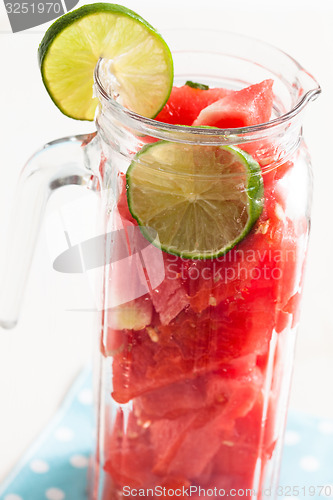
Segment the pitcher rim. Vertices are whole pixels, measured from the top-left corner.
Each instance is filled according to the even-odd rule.
[[[240,39],[251,40],[278,52],[291,61],[296,67],[310,78],[316,86],[304,93],[302,97],[290,110],[278,117],[263,123],[244,127],[226,128],[211,127],[207,128],[185,125],[171,124],[159,121],[153,118],[148,118],[128,109],[123,106],[107,93],[101,81],[99,73],[99,68],[100,64],[103,59],[99,58],[94,71],[94,85],[98,93],[113,110],[130,119],[143,125],[157,129],[161,132],[172,133],[184,133],[215,138],[220,137],[225,140],[228,136],[240,136],[251,135],[258,132],[262,132],[282,125],[291,120],[301,112],[310,101],[314,100],[318,97],[322,90],[319,84],[312,74],[305,69],[297,60],[284,51],[272,44],[254,37],[222,30],[213,30],[199,29],[203,33],[218,33],[235,37]],[[172,28],[164,31],[174,32],[178,31],[183,33],[184,29],[176,28]],[[213,54],[222,54],[222,51],[211,51],[203,50],[202,52]],[[186,52],[183,49],[174,52]],[[188,28],[187,32],[195,30]],[[189,50],[187,52],[194,52]]]

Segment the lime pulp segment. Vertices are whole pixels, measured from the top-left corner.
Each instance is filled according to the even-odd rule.
[[[160,248],[169,253],[179,255],[186,258],[199,259],[216,257],[227,252],[246,236],[261,213],[263,204],[263,184],[260,166],[250,155],[235,147],[227,146],[214,146],[192,145],[160,141],[151,145],[147,145],[136,155],[127,172],[127,196],[130,211],[138,223],[144,236],[156,245],[155,237],[157,231]]]
[[[151,25],[134,12],[119,5],[104,3],[86,5],[59,18],[47,31],[39,47],[39,60],[44,83],[52,99],[63,113],[73,118],[93,121],[98,99],[93,98],[93,79],[94,69],[100,57],[110,61],[113,81],[120,103],[129,109],[145,117],[155,117],[167,100],[171,92],[173,80],[173,65],[171,53],[166,43]]]

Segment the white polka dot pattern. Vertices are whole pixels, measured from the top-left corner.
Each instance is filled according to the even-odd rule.
[[[64,442],[68,442],[72,440],[74,436],[74,435],[73,431],[69,428],[65,427],[61,427],[56,431],[55,436],[58,441]]]
[[[46,491],[45,495],[46,499],[49,500],[61,500],[65,499],[65,494],[61,489],[55,488],[50,488]]]
[[[325,420],[324,421],[320,421],[318,425],[318,430],[323,434],[328,435],[332,434],[333,436],[333,421]]]
[[[49,467],[48,463],[43,460],[35,459],[34,460],[30,462],[30,469],[34,472],[38,474],[42,474],[47,472],[49,471]]]
[[[290,430],[285,432],[285,438],[284,442],[286,446],[292,446],[297,444],[300,442],[301,438],[300,434],[295,431]]]
[[[89,458],[83,455],[75,455],[70,458],[70,462],[73,467],[78,468],[84,468],[88,466],[89,462]]]
[[[92,403],[93,398],[92,397],[92,391],[89,389],[84,389],[80,391],[78,395],[78,399],[82,404],[87,405],[91,405]]]
[[[316,457],[310,456],[305,456],[301,459],[300,464],[301,468],[306,471],[308,472],[312,472],[318,470],[320,466],[320,464]]]

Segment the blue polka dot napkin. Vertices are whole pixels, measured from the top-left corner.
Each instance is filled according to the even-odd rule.
[[[0,500],[85,500],[87,484],[87,467],[93,443],[93,431],[91,377],[90,369],[85,369],[73,385],[56,415],[50,424],[43,432],[39,438],[0,488]]]
[[[86,500],[87,476],[87,468],[93,442],[93,430],[91,380],[91,370],[85,369],[74,384],[60,409],[51,423],[21,461],[13,472],[0,488],[0,500]],[[276,498],[280,500],[301,499],[321,500],[325,498],[333,498],[333,420],[314,417],[291,411],[289,415],[286,435],[280,483]],[[275,498],[272,492],[268,492],[266,498]]]

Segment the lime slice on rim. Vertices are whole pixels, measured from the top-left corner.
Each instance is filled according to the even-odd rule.
[[[119,103],[142,116],[153,118],[162,109],[171,92],[173,80],[173,63],[171,53],[166,43],[153,27],[133,11],[119,5],[104,3],[86,5],[59,18],[47,31],[39,47],[38,54],[43,81],[53,101],[64,114],[76,119],[85,120],[93,120],[97,102],[93,97],[93,78],[94,70],[99,58],[107,58],[112,75],[111,83],[114,93],[119,96]]]
[[[263,205],[263,182],[259,164],[247,153],[235,147],[227,146],[214,146],[192,145],[159,141],[145,147],[136,155],[127,172],[127,195],[129,208],[133,216],[137,221],[144,236],[156,246],[156,231],[159,239],[159,247],[166,252],[193,259],[213,258],[226,253],[246,236],[261,213]]]

